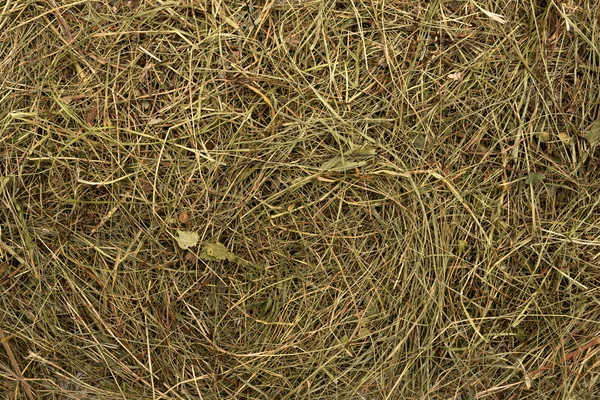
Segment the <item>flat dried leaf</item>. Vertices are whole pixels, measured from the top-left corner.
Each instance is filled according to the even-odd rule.
[[[190,218],[189,213],[185,212],[182,212],[179,216],[178,218],[180,223],[184,223],[184,224],[188,222]]]
[[[591,125],[585,134],[584,133],[584,138],[590,142],[590,144],[594,144],[600,141],[600,119],[599,119]]]
[[[558,135],[559,139],[565,144],[570,142],[571,138],[568,133],[564,132],[560,132]]]
[[[547,131],[543,131],[538,133],[538,136],[541,142],[545,143],[550,141],[550,133]]]
[[[197,258],[196,254],[191,251],[188,251],[184,257],[185,260],[188,261],[195,261]]]
[[[364,339],[370,336],[371,334],[370,330],[367,328],[361,328],[358,335],[358,339]]]
[[[458,242],[457,251],[458,255],[460,255],[464,252],[468,245],[468,242],[465,240],[459,240]]]
[[[426,145],[426,136],[422,134],[418,134],[414,139],[413,142],[413,144],[417,149],[421,150],[425,149]]]
[[[222,261],[227,260],[232,262],[237,260],[237,257],[222,244],[218,242],[216,243],[209,243],[205,245],[201,254],[200,253],[200,258],[204,260],[217,261]]]
[[[98,115],[98,108],[94,107],[87,112],[86,117],[86,122],[89,126],[93,126],[96,119]]]
[[[196,246],[199,240],[199,236],[196,232],[191,232],[181,231],[177,230],[177,235],[176,240],[180,248],[185,249]]]
[[[338,343],[341,345],[346,346],[348,344],[349,340],[347,333],[340,338],[338,339]]]
[[[526,179],[526,182],[530,184],[535,184],[542,181],[547,176],[543,173],[539,172],[533,172],[529,174]]]

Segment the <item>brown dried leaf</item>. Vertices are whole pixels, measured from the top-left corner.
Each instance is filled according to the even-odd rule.
[[[90,127],[93,126],[98,114],[98,109],[97,107],[93,107],[92,109],[87,112],[86,117],[86,122]]]
[[[178,218],[180,223],[186,224],[190,219],[190,217],[189,213],[184,211],[184,212],[181,213]]]

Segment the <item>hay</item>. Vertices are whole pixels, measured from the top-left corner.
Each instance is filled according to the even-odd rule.
[[[414,1],[133,1],[8,0],[0,11],[0,277],[1,389],[9,398],[178,399],[513,399],[596,398],[599,373],[600,169],[598,165],[599,67],[597,6],[588,2]]]

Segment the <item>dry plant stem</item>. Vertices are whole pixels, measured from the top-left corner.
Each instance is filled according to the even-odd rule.
[[[13,336],[5,336],[4,330],[0,329],[0,340],[9,358],[12,368],[12,372],[17,380],[22,386],[28,399],[31,400],[35,399],[34,393],[26,379],[24,377],[17,361],[15,358],[10,346],[9,341]]]

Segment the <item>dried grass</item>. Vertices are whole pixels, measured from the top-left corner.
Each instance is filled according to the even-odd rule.
[[[106,399],[598,399],[600,316],[600,172],[598,154],[600,64],[598,2],[406,1],[138,1],[8,0],[0,10],[0,334],[0,385],[7,398]],[[176,230],[199,233],[200,244],[185,251],[176,246]],[[216,260],[201,254],[203,245],[220,242],[235,256]]]

